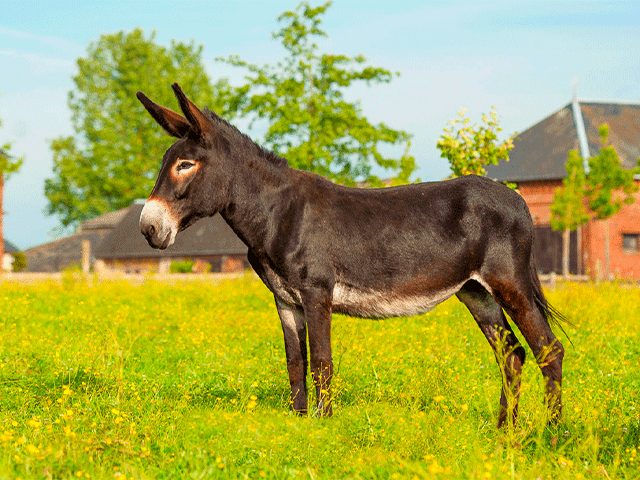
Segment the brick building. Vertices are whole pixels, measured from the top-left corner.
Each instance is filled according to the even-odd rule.
[[[510,155],[510,161],[487,167],[487,176],[497,180],[517,183],[519,191],[529,206],[536,229],[536,254],[539,270],[543,273],[562,273],[562,235],[550,229],[550,209],[555,189],[562,186],[562,180],[566,175],[565,165],[569,150],[578,150],[584,159],[597,155],[602,145],[598,130],[599,126],[606,123],[610,128],[609,141],[616,149],[624,168],[631,168],[636,166],[640,153],[640,104],[629,104],[590,102],[582,102],[575,100],[519,134]],[[607,221],[592,220],[570,235],[570,274],[588,274],[591,278],[608,278],[640,279],[640,193],[636,193],[636,203],[624,206],[620,212]],[[607,276],[606,267],[605,231],[608,227],[610,236],[609,271]]]

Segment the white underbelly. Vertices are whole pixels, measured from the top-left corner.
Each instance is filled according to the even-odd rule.
[[[378,291],[358,288],[337,283],[333,291],[333,310],[354,316],[378,318],[400,316],[410,316],[427,312],[439,304],[452,296],[460,289],[461,285],[457,285],[446,289],[411,295],[398,295],[391,292]]]
[[[492,292],[489,286],[474,272],[469,279],[447,288],[417,293],[412,295],[395,293],[391,291],[377,290],[364,287],[357,287],[338,282],[334,286],[332,294],[332,311],[342,313],[357,317],[372,318],[381,318],[401,316],[411,316],[427,312],[457,293],[468,280],[476,280],[490,293]],[[285,285],[284,280],[272,274],[269,278],[269,288],[287,305],[303,307],[302,296],[298,289]]]

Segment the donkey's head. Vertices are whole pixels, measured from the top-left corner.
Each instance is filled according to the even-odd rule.
[[[140,219],[140,228],[150,245],[155,248],[164,249],[173,243],[178,232],[186,228],[200,218],[214,214],[220,209],[224,190],[219,163],[221,150],[228,149],[228,144],[217,133],[211,120],[186,97],[179,85],[175,82],[172,86],[184,116],[178,114],[153,102],[141,92],[137,92],[137,97],[155,120],[171,135],[179,139],[164,154],[161,167],[154,187],[143,208]]]

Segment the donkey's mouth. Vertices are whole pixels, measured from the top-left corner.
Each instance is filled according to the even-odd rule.
[[[171,239],[171,233],[168,233],[162,241],[158,236],[149,236],[145,235],[147,241],[152,248],[157,249],[163,250],[172,244]]]
[[[141,232],[145,237],[148,243],[152,248],[157,249],[163,250],[173,244],[175,236],[171,230],[163,232],[157,232],[155,228],[149,225],[145,227],[141,227]]]
[[[171,232],[169,232],[162,243],[158,248],[162,250],[166,249],[169,246],[173,243],[172,241],[172,237]]]
[[[162,250],[173,244],[177,230],[176,223],[172,216],[169,214],[165,204],[156,200],[151,200],[146,203],[141,213],[140,222],[140,226],[141,232],[145,237],[152,248]]]

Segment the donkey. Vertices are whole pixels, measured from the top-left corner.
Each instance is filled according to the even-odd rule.
[[[136,97],[165,131],[178,139],[164,154],[156,183],[141,212],[140,229],[151,246],[162,250],[173,243],[177,234],[201,218],[219,213],[248,248],[249,263],[274,296],[284,335],[292,410],[304,415],[308,410],[306,375],[308,370],[307,337],[310,354],[310,372],[316,389],[317,415],[332,415],[331,382],[334,370],[331,343],[331,319],[333,311],[359,317],[380,318],[424,313],[454,294],[467,307],[493,349],[503,374],[498,426],[515,421],[525,352],[504,315],[505,310],[527,340],[546,381],[546,399],[551,420],[560,418],[563,347],[550,328],[550,321],[562,318],[544,299],[532,251],[533,225],[526,203],[516,192],[492,180],[477,176],[379,189],[348,188],[333,183],[319,175],[290,168],[286,160],[262,148],[213,112],[198,109],[174,82],[173,89],[184,116],[155,103],[139,91]]]

